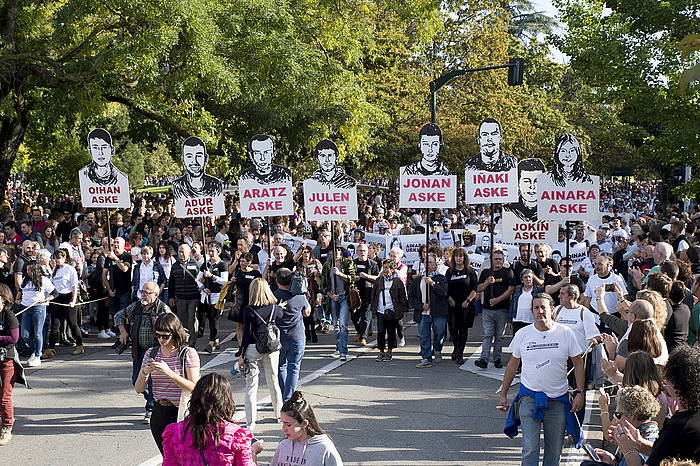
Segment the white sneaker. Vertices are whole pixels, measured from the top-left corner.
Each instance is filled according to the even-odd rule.
[[[334,351],[336,352],[332,353],[332,357],[335,358],[340,358],[340,353],[338,351]]]
[[[99,332],[97,336],[98,339],[109,339],[111,338],[109,334],[105,331],[103,330]]]
[[[41,365],[41,361],[40,357],[36,357],[34,354],[28,359],[27,363],[29,367],[36,367],[40,365]]]
[[[89,335],[89,331],[86,326],[81,326],[80,329],[82,335],[85,336]]]
[[[106,332],[106,333],[109,337],[114,338],[117,336],[111,329],[108,329],[104,331]]]
[[[398,346],[400,347],[404,347],[406,345],[405,338],[403,337],[399,339]]]

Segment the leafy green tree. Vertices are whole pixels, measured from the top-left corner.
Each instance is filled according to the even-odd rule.
[[[609,135],[621,138],[617,143],[636,153],[635,160],[644,162],[633,167],[690,165],[696,167],[700,166],[700,141],[697,137],[697,129],[700,125],[699,92],[693,88],[686,97],[682,97],[677,83],[684,66],[677,43],[684,37],[697,31],[700,24],[700,7],[697,2],[682,0],[660,2],[649,0],[619,0],[604,2],[597,0],[560,0],[556,2],[562,14],[562,21],[567,25],[567,33],[557,39],[558,47],[572,59],[570,65],[578,80],[590,90],[586,98],[592,106],[612,112],[617,122],[611,124]]]

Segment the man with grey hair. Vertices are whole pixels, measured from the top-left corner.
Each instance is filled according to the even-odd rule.
[[[132,384],[134,384],[139,373],[146,353],[153,345],[153,339],[154,325],[157,318],[171,310],[162,300],[158,299],[160,288],[157,283],[150,281],[143,284],[139,291],[140,299],[121,310],[114,315],[114,324],[120,330],[119,340],[125,346],[131,338],[132,348]],[[146,403],[145,407],[144,424],[149,424],[154,403],[151,379],[143,393]],[[129,331],[126,330],[129,325]]]
[[[68,250],[70,257],[70,264],[75,267],[79,276],[82,276],[87,266],[85,259],[85,255],[82,246],[83,233],[78,227],[71,229],[69,236],[69,240],[60,244],[59,248]]]
[[[629,270],[632,277],[632,282],[635,288],[642,289],[646,285],[649,275],[660,271],[660,265],[666,261],[674,259],[673,247],[669,243],[663,242],[658,242],[654,247],[652,257],[655,265],[647,272],[646,276],[643,276],[641,270],[638,268],[633,268]]]
[[[595,260],[595,274],[589,278],[581,303],[585,306],[588,307],[598,314],[599,304],[600,300],[604,300],[608,311],[612,313],[617,312],[618,301],[616,293],[618,289],[622,296],[626,296],[628,292],[623,278],[612,270],[612,260],[609,255],[601,254]],[[605,295],[597,297],[595,290],[602,285],[604,287]],[[596,325],[600,322],[599,317],[595,315]],[[594,296],[597,298],[593,301]]]

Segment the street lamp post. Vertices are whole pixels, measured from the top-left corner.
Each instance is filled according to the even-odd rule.
[[[431,112],[431,122],[436,124],[437,116],[437,91],[452,80],[467,73],[490,70],[497,69],[508,68],[508,85],[521,85],[524,71],[524,59],[520,58],[511,58],[508,65],[500,65],[461,70],[454,70],[430,82],[430,90],[431,98],[430,102]]]

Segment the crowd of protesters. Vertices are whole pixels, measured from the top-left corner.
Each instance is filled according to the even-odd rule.
[[[170,194],[134,194],[132,209],[113,212],[82,208],[73,196],[53,198],[37,193],[9,193],[2,207],[0,242],[0,300],[14,304],[14,312],[3,311],[0,345],[9,348],[3,367],[0,445],[10,441],[13,418],[10,386],[21,379],[21,358],[34,368],[68,346],[73,356],[83,354],[86,337],[112,340],[119,351],[131,348],[134,387],[145,397],[144,423],[150,423],[157,446],[168,448],[167,426],[176,423],[182,392],[205,397],[207,388],[197,389],[199,358],[197,351],[219,352],[218,318],[223,315],[235,321],[239,360],[234,368],[246,377],[246,427],[255,430],[259,366],[263,365],[275,415],[292,427],[317,423],[298,414],[291,418],[284,406],[300,402],[295,391],[305,346],[318,342],[318,332],[335,334],[335,357],[346,361],[351,345],[365,346],[370,335],[377,334],[378,364],[392,361],[394,351],[404,345],[407,326],[416,324],[420,340],[419,369],[443,362],[443,346],[452,346],[451,361],[464,365],[468,331],[480,313],[484,336],[477,368],[504,367],[503,336],[507,328],[514,334],[500,406],[506,410],[508,381],[518,374],[529,392],[518,393],[519,400],[534,396],[534,402],[520,404],[524,464],[538,464],[540,423],[561,430],[558,441],[545,441],[545,464],[558,464],[568,410],[581,411],[583,390],[605,386],[601,406],[617,393],[621,410],[644,398],[635,387],[642,386],[654,396],[665,413],[613,412],[603,421],[609,439],[619,445],[627,464],[657,464],[668,456],[700,460],[700,442],[679,444],[663,431],[654,444],[646,442],[637,422],[665,422],[700,441],[697,401],[690,400],[688,378],[696,376],[693,368],[680,375],[678,365],[696,357],[692,367],[700,365],[695,348],[700,320],[700,230],[700,209],[659,204],[654,182],[602,182],[601,192],[603,216],[600,225],[579,224],[559,232],[559,244],[585,245],[587,258],[576,266],[560,245],[520,245],[518,257],[506,257],[500,245],[474,244],[474,235],[454,231],[487,231],[500,221],[500,209],[458,202],[457,209],[425,211],[399,209],[396,184],[371,181],[358,194],[359,220],[334,223],[306,221],[301,207],[290,217],[241,218],[236,194],[226,194],[227,217],[216,219],[176,219]],[[402,235],[424,233],[428,226],[430,243],[420,251],[418,262],[406,264],[399,246],[383,251],[363,239],[365,234]],[[535,338],[552,334],[550,340],[563,342],[543,373],[527,347]],[[281,331],[280,347],[264,352],[258,344],[273,319]],[[572,389],[574,397],[545,407],[544,418],[523,416],[544,398],[558,400]],[[292,252],[285,235],[315,241]],[[469,253],[488,256],[480,270],[471,267]],[[659,376],[639,375],[646,356]],[[619,436],[620,431],[636,440],[634,445]],[[346,241],[358,245],[353,249],[341,247]]]

